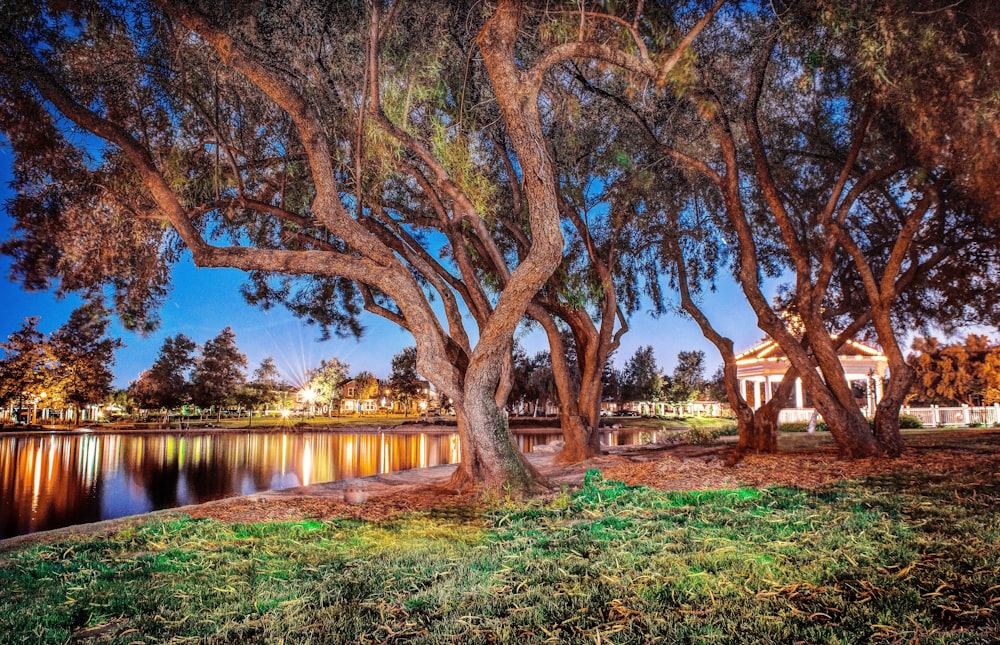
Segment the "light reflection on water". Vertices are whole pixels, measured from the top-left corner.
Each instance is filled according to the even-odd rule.
[[[460,458],[457,434],[410,433],[254,433],[166,434],[87,434],[81,433],[0,437],[0,539],[39,531],[263,491],[456,462]]]
[[[457,433],[242,432],[163,434],[93,434],[79,433],[0,437],[0,540],[17,535],[259,492],[458,462],[460,454]],[[602,441],[611,446],[657,441],[658,433],[622,431],[602,434]],[[562,439],[561,433],[514,433],[520,450],[530,453],[534,447]]]

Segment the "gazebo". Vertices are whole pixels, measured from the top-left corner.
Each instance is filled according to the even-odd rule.
[[[743,395],[752,408],[757,409],[772,398],[790,366],[787,356],[773,340],[768,339],[736,356],[738,378]],[[838,357],[844,368],[846,379],[851,385],[859,404],[868,416],[872,416],[881,398],[888,367],[887,357],[878,349],[849,339],[838,349]],[[813,413],[811,402],[803,389],[801,379],[796,377],[794,392],[781,414],[781,421],[796,421],[809,419]]]

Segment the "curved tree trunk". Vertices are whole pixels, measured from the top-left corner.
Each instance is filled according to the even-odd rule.
[[[757,409],[754,413],[754,429],[745,446],[741,436],[741,446],[749,452],[770,454],[778,452],[777,439],[779,415],[794,387],[795,379],[795,374],[793,370],[788,370],[784,376],[777,390],[769,401]]]
[[[581,413],[581,387],[573,378],[567,358],[562,336],[551,315],[541,305],[533,304],[528,308],[528,313],[543,327],[550,347],[550,355],[554,379],[560,400],[560,426],[564,440],[564,446],[555,459],[560,463],[574,463],[594,457],[600,453],[599,444],[594,426],[587,423],[586,410]],[[577,350],[579,357],[581,350],[579,346]]]
[[[892,377],[889,381],[885,392],[876,409],[874,420],[874,433],[877,439],[886,447],[887,455],[893,457],[901,455],[903,451],[903,445],[899,425],[900,411],[911,386],[915,373],[912,367],[906,364],[897,365],[890,361],[890,368]]]
[[[487,490],[505,490],[515,494],[536,492],[547,488],[548,484],[544,477],[530,464],[517,447],[509,428],[507,414],[495,399],[502,370],[503,355],[500,350],[478,355],[466,371],[462,399],[457,401],[455,406],[461,444],[461,462],[448,484],[458,490],[478,485]]]

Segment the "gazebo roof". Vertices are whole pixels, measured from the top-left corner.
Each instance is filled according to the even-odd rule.
[[[736,359],[738,363],[747,362],[755,362],[763,359],[772,360],[781,360],[787,358],[785,353],[776,342],[770,339],[766,339],[757,345],[737,355]],[[886,359],[880,349],[852,340],[846,340],[837,351],[838,355],[842,357]]]
[[[766,340],[736,356],[737,370],[738,377],[756,379],[782,376],[790,367],[789,359],[774,340]],[[884,375],[888,366],[887,357],[877,348],[852,340],[846,340],[837,351],[838,358],[844,369],[846,375],[850,379],[869,373]]]

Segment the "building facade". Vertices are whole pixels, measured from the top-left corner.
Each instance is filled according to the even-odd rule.
[[[790,366],[787,356],[773,340],[766,340],[737,356],[737,373],[742,394],[754,410],[772,399]],[[882,398],[885,381],[888,376],[888,359],[879,349],[848,339],[838,351],[838,357],[844,369],[846,380],[850,383],[860,408],[869,416],[873,416],[877,405]],[[812,404],[802,385],[801,378],[796,378],[794,390],[783,408],[781,421],[810,420],[814,411]]]

